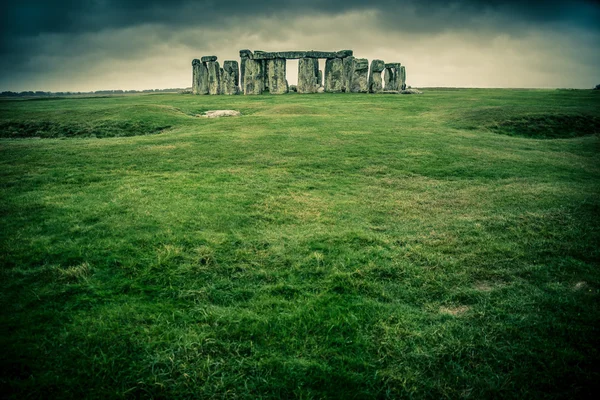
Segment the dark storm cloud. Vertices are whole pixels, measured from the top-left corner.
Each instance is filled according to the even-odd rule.
[[[278,14],[282,15],[321,13],[333,14],[365,9],[378,9],[390,22],[395,21],[398,28],[411,22],[401,20],[407,6],[414,11],[413,15],[425,21],[434,19],[436,24],[416,24],[410,27],[433,31],[460,26],[475,21],[482,13],[503,18],[503,24],[522,21],[541,24],[557,22],[599,29],[600,1],[584,0],[558,1],[552,0],[541,1],[513,0],[461,0],[451,1],[437,0],[422,2],[415,0],[366,2],[357,0],[305,0],[301,1],[281,0],[233,0],[223,1],[157,0],[21,0],[17,2],[7,2],[0,6],[1,30],[4,38],[25,35],[36,35],[42,33],[77,33],[127,27],[150,23],[178,26],[195,24],[214,25],[229,17],[251,17]]]
[[[579,82],[567,77],[561,85],[588,85],[587,80],[596,80],[592,67],[597,65],[600,33],[600,2],[588,0],[555,1],[499,0],[429,0],[381,0],[374,2],[360,0],[199,0],[22,0],[0,2],[0,90],[106,88],[107,82],[117,87],[158,87],[162,84],[188,86],[189,60],[203,54],[216,54],[234,59],[240,47],[266,50],[351,48],[364,57],[384,57],[412,61],[427,79],[421,83],[440,85],[429,77],[445,74],[455,79],[446,84],[469,84],[507,86],[532,85],[555,86],[556,78],[566,68],[580,68]],[[524,72],[536,70],[549,76],[533,83],[530,77],[509,81],[496,69],[504,55],[520,65]],[[489,74],[489,80],[456,79],[466,67],[478,68],[469,73]],[[169,81],[168,76],[184,76],[183,80]]]

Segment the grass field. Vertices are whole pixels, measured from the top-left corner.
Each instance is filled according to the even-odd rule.
[[[0,381],[3,396],[11,398],[348,398],[584,398],[598,390],[600,357],[600,91],[518,90],[472,90],[425,90],[425,94],[409,96],[344,94],[216,97],[167,94],[114,97],[0,101],[0,184],[1,342]],[[210,109],[236,109],[244,115],[238,118],[206,119],[195,115]]]

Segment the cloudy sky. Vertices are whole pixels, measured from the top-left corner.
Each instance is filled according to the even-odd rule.
[[[557,87],[590,88],[600,83],[600,0],[487,0],[428,0],[381,0],[374,2],[354,0],[198,0],[4,0],[0,6],[0,90],[84,91],[106,89],[137,89],[191,87],[191,60],[204,55],[217,55],[221,62],[228,59],[239,60],[239,49],[273,51],[296,50],[316,50],[329,51],[352,49],[357,57],[403,63],[407,70],[407,83],[415,87],[438,86],[476,87]],[[287,76],[291,84],[297,80],[296,63],[289,62]]]

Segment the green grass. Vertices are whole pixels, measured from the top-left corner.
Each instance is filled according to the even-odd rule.
[[[516,398],[590,397],[599,382],[600,196],[600,92],[524,90],[430,90],[419,96],[334,95],[234,96],[151,95],[0,102],[0,198],[1,328],[0,390],[8,398]],[[195,116],[209,109],[237,109],[244,114],[241,118],[203,119]]]

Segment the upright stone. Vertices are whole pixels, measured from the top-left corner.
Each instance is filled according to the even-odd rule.
[[[325,70],[325,92],[342,92],[344,85],[344,61],[340,58],[326,59]]]
[[[288,87],[286,77],[286,60],[282,58],[268,59],[266,68],[268,79],[268,88],[271,94],[283,94],[288,92]]]
[[[406,90],[406,73],[405,66],[401,66],[400,68],[399,79],[399,85],[401,89],[402,90]]]
[[[240,56],[241,60],[240,67],[240,83],[243,90],[244,87],[244,81],[245,71],[246,61],[253,58],[253,53],[249,50],[240,50]]]
[[[243,81],[243,88],[244,94],[249,95],[258,95],[263,93],[264,87],[263,65],[261,60],[246,59],[244,64]]]
[[[343,58],[343,80],[342,91],[346,92],[350,92],[351,85],[354,66],[355,57],[351,56],[347,56],[349,57]]]
[[[269,84],[269,82],[268,61],[266,59],[262,59],[261,61],[262,65],[261,66],[263,73],[263,91],[270,91]]]
[[[368,75],[369,65],[367,59],[355,59],[353,64],[353,71],[350,86],[350,91],[354,93],[368,93]]]
[[[223,65],[222,86],[222,93],[226,95],[234,95],[239,94],[239,67],[237,61],[225,61]]]
[[[196,95],[203,95],[208,94],[208,72],[205,64],[196,58],[192,63],[193,70],[192,93]]]
[[[220,67],[218,61],[210,61],[206,63],[208,71],[208,91],[210,95],[217,95],[221,93],[221,84]]]
[[[297,89],[298,93],[316,93],[318,88],[317,84],[318,74],[318,59],[314,58],[300,58],[298,65],[298,82]]]
[[[402,85],[400,83],[401,66],[400,63],[385,63],[384,86],[384,91],[397,91],[401,90]]]
[[[381,60],[372,60],[371,65],[369,76],[368,87],[370,93],[377,93],[381,92],[383,88],[382,83],[382,78],[381,74],[385,67],[385,63]]]
[[[192,94],[197,95],[199,90],[199,66],[202,65],[199,59],[194,59],[192,62]]]
[[[385,69],[384,76],[384,91],[394,91],[393,87],[395,86],[395,75],[394,70],[395,69],[386,67]]]
[[[322,70],[318,70],[317,86],[322,87],[323,85],[323,72]]]

